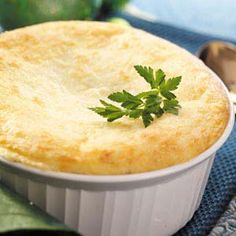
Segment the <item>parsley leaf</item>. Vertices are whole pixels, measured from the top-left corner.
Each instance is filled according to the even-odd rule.
[[[166,80],[166,76],[164,72],[160,69],[155,71],[150,67],[139,65],[135,65],[134,67],[138,74],[145,79],[146,82],[150,84],[151,90],[142,92],[136,95],[131,94],[131,93],[124,90],[120,92],[115,92],[109,95],[108,99],[116,103],[120,103],[120,108],[114,105],[103,100],[99,100],[103,106],[101,107],[88,108],[105,118],[106,118],[109,123],[120,118],[124,116],[128,116],[129,118],[136,119],[141,117],[145,127],[149,126],[156,116],[157,119],[162,116],[165,112],[177,115],[181,107],[173,91],[177,89],[181,81],[182,77],[180,76],[174,77]]]
[[[116,92],[111,94],[107,97],[111,100],[117,102],[125,102],[127,99],[126,93],[125,95],[123,92]]]
[[[178,115],[178,108],[180,108],[179,102],[175,99],[171,99],[173,100],[165,100],[163,101],[164,107],[163,105],[163,110],[169,113],[171,113],[177,115]]]
[[[155,83],[155,88],[159,88],[158,87],[165,79],[165,73],[160,69],[156,71],[155,74],[155,82],[154,85]]]
[[[131,110],[129,114],[130,119],[131,118],[135,118],[134,119],[138,118],[142,115],[143,111],[142,109],[134,109],[136,110]]]
[[[143,112],[142,117],[143,123],[145,127],[145,128],[149,126],[153,120],[153,119],[152,115],[148,112]]]
[[[153,87],[154,85],[154,80],[153,69],[150,67],[139,65],[135,65],[134,67],[139,75],[143,77],[146,81],[147,82],[151,85],[151,88],[155,88]]]

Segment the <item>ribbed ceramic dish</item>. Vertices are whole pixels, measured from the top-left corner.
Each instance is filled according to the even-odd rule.
[[[234,122],[234,115],[232,103],[229,100],[230,108],[230,115],[229,120],[224,132],[214,145],[200,155],[188,162],[161,170],[138,174],[111,176],[98,176],[74,174],[52,172],[39,170],[8,161],[2,157],[0,159],[0,173],[1,179],[5,184],[37,205],[41,208],[73,228],[80,231],[85,236],[161,236],[170,235],[176,232],[189,221],[200,204],[216,152],[227,139],[232,129]]]

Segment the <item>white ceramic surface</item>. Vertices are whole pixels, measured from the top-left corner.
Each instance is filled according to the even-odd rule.
[[[133,188],[122,190],[112,190],[102,191],[90,189],[78,189],[58,187],[49,184],[36,182],[28,178],[21,177],[6,170],[1,169],[1,177],[3,182],[12,189],[24,196],[44,210],[75,229],[77,229],[85,236],[141,236],[146,235],[155,236],[170,235],[186,224],[198,207],[204,190],[214,157],[212,154],[211,157],[183,173],[181,173],[168,180],[164,179],[149,186],[137,188]]]
[[[197,157],[188,162],[161,170],[138,174],[114,176],[100,176],[60,173],[39,170],[8,161],[0,156],[0,175],[1,179],[5,184],[31,201],[41,208],[73,228],[78,230],[85,236],[161,236],[170,235],[176,232],[189,221],[198,207],[202,198],[214,158],[215,153],[226,140],[232,129],[234,122],[234,113],[232,103],[230,103],[230,118],[227,126],[224,132],[214,145]]]

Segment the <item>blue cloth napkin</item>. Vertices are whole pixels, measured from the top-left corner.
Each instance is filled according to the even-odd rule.
[[[209,179],[200,207],[188,224],[175,235],[178,236],[184,236],[188,235],[195,236],[203,236],[208,235],[214,227],[223,226],[219,229],[214,231],[214,236],[221,235],[236,235],[235,209],[226,211],[230,201],[236,194],[236,126],[235,124],[232,134],[228,140],[218,152]],[[173,42],[178,45],[194,53],[198,50],[201,45],[211,40],[219,40],[221,39],[185,30],[157,22],[150,22],[137,18],[125,13],[117,13],[115,16],[121,17],[129,21],[132,26],[143,29],[144,30]],[[231,205],[236,204],[232,199]],[[223,219],[219,220],[222,215]],[[216,224],[218,220],[220,224]]]

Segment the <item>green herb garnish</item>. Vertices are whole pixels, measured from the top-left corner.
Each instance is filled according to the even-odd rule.
[[[141,117],[145,127],[149,126],[154,119],[154,117],[158,118],[162,116],[165,112],[175,114],[173,115],[178,115],[178,111],[180,107],[179,103],[175,95],[172,91],[177,89],[182,77],[181,76],[175,77],[169,79],[165,79],[166,75],[161,69],[155,71],[150,67],[136,65],[134,67],[140,76],[144,78],[146,82],[150,84],[151,90],[147,91],[134,95],[124,90],[121,92],[116,92],[109,95],[108,97],[111,101],[119,103],[121,107],[116,106],[110,103],[105,102],[104,100],[100,100],[102,107],[88,108],[105,118],[107,118],[107,122],[111,122],[124,116],[128,116],[130,118],[136,119]]]

